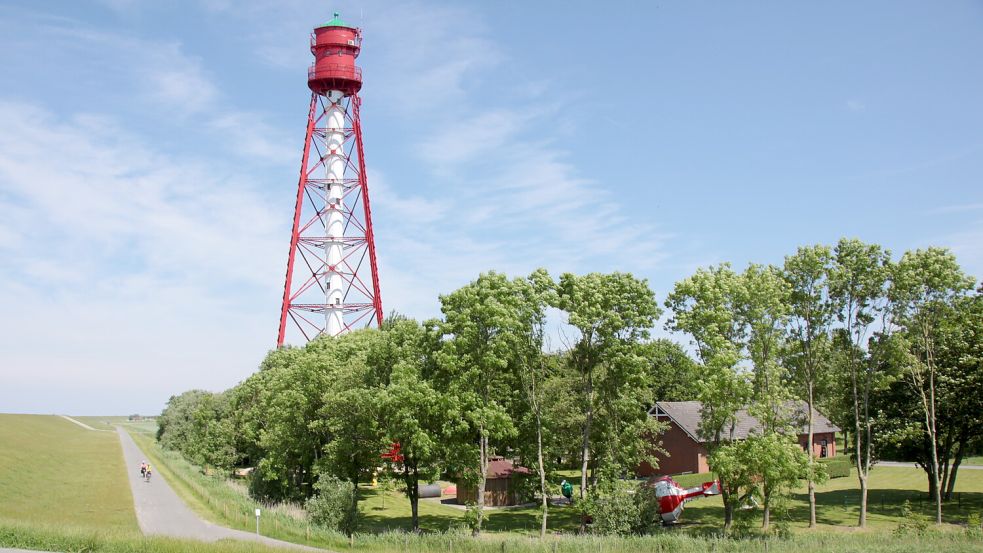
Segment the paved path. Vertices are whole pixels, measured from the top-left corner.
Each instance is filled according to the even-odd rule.
[[[910,462],[882,461],[878,461],[875,466],[897,467],[920,468],[916,463]],[[958,470],[983,470],[983,465],[965,465],[961,464]]]
[[[88,430],[95,431],[111,431],[109,430],[101,430],[94,428],[71,417],[64,415],[57,415],[66,420],[84,428]]]
[[[121,443],[139,525],[144,534],[149,535],[153,534],[211,542],[223,539],[258,541],[272,546],[287,547],[312,551],[324,551],[319,549],[256,535],[252,533],[222,527],[201,519],[179,498],[159,472],[155,471],[150,482],[146,482],[140,477],[139,466],[142,460],[146,458],[128,433],[121,428],[117,427]]]

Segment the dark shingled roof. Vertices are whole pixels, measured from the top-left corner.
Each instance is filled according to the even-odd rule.
[[[520,474],[531,474],[528,468],[520,466],[515,466],[512,460],[501,458],[490,458],[488,465],[488,469],[486,475],[488,479],[509,478],[513,473]]]
[[[698,443],[704,442],[699,432],[702,404],[697,401],[684,401],[680,402],[659,402],[648,412],[653,416],[666,415],[673,421],[688,435]],[[747,412],[747,408],[737,412],[737,421],[735,435],[736,439],[744,439],[755,430],[761,427],[758,420]],[[799,425],[799,434],[807,434],[807,406],[805,401],[793,401],[786,402],[784,407]],[[841,430],[819,411],[813,408],[813,433],[837,432]]]

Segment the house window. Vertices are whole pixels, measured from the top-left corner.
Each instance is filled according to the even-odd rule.
[[[821,442],[820,458],[826,458],[828,455],[828,442],[825,438]]]

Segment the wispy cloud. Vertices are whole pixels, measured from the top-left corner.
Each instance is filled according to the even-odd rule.
[[[866,104],[862,101],[858,99],[850,99],[845,102],[845,104],[848,110],[855,112],[862,112],[866,111]]]
[[[0,309],[11,316],[0,318],[0,350],[4,351],[4,395],[20,390],[7,380],[8,373],[32,375],[65,385],[98,375],[105,381],[130,379],[137,359],[145,388],[138,392],[131,391],[110,409],[122,409],[140,396],[144,405],[161,403],[175,387],[208,386],[219,388],[245,375],[272,340],[249,321],[257,311],[274,311],[281,268],[269,262],[282,254],[280,218],[272,212],[250,176],[225,169],[228,178],[217,177],[219,167],[201,160],[175,159],[146,145],[141,139],[108,118],[79,117],[62,122],[45,109],[30,104],[0,103],[0,223]],[[54,344],[58,355],[36,355]],[[214,351],[225,351],[229,358],[219,363]],[[72,145],[52,153],[51,144]],[[11,405],[14,398],[2,397],[3,404]]]
[[[940,245],[950,248],[965,271],[976,278],[978,283],[983,277],[983,220],[977,220],[968,225],[964,229],[947,235],[929,245]]]
[[[125,88],[113,92],[136,95],[146,114],[157,114],[171,124],[178,119],[185,133],[190,129],[211,134],[212,139],[227,145],[231,153],[273,163],[284,163],[297,157],[286,146],[290,135],[268,123],[264,114],[236,107],[233,99],[223,92],[201,58],[188,54],[180,42],[155,40],[120,33],[97,30],[77,23],[44,24],[38,42],[49,40],[85,53],[72,69],[89,64],[84,74],[98,73],[107,78],[113,75]]]

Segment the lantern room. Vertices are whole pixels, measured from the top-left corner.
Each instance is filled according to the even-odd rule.
[[[317,94],[325,94],[330,91],[337,90],[350,97],[360,90],[362,83],[361,69],[355,65],[355,59],[359,55],[361,42],[361,30],[342,21],[336,11],[332,20],[315,28],[311,36],[311,51],[315,58],[314,64],[308,70],[308,87]]]

